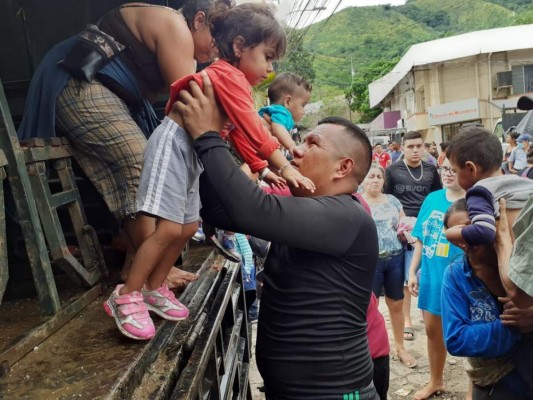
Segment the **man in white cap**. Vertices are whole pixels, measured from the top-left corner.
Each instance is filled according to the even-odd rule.
[[[527,151],[529,147],[530,135],[526,133],[522,133],[517,139],[517,148],[512,151],[509,160],[509,171],[514,174],[516,174],[523,169],[527,167]]]

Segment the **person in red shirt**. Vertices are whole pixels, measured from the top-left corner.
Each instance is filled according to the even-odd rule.
[[[171,95],[166,110],[167,116],[151,135],[145,151],[142,171],[136,198],[136,212],[140,215],[148,215],[157,219],[155,231],[147,236],[138,249],[125,284],[116,288],[104,304],[105,311],[115,319],[118,328],[124,335],[137,340],[148,340],[154,336],[155,328],[148,311],[154,312],[164,319],[175,321],[187,318],[189,313],[164,283],[165,279],[185,245],[197,233],[200,207],[199,178],[203,168],[192,146],[192,140],[184,129],[181,116],[172,106],[181,90],[188,89],[189,83],[196,76],[190,75],[171,84]],[[229,139],[254,172],[259,172],[264,179],[275,185],[284,185],[286,181],[293,187],[312,192],[315,188],[313,182],[302,175],[287,161],[279,149],[279,144],[262,125],[261,120],[255,109],[251,93],[252,86],[261,83],[273,69],[272,63],[284,54],[287,40],[283,29],[268,7],[257,4],[246,3],[232,8],[223,6],[217,7],[209,17],[208,25],[221,59],[207,69],[220,104],[233,127],[227,133]],[[277,170],[278,175],[271,173],[267,167],[268,163]]]
[[[373,162],[379,163],[384,169],[391,164],[391,160],[390,156],[388,152],[384,152],[381,143],[380,145],[379,143],[375,145],[373,156]]]
[[[229,125],[221,134],[223,138],[227,138],[249,167],[253,173],[258,173],[267,183],[282,187],[286,180],[289,185],[296,187],[300,185],[309,190],[314,190],[313,183],[292,167],[279,149],[279,142],[265,127],[254,106],[251,87],[264,81],[273,70],[273,62],[285,54],[286,38],[283,29],[275,19],[268,7],[250,3],[245,3],[227,10],[225,18],[211,19],[212,33],[221,58],[203,70],[210,78],[218,102],[228,117]],[[169,116],[177,99],[180,91],[189,89],[189,82],[193,79],[202,87],[202,76],[199,73],[179,79],[170,86],[170,95],[165,112]],[[262,23],[259,19],[268,20],[273,19],[272,25],[257,26]],[[270,171],[269,166],[273,167],[279,174]],[[259,29],[265,30],[258,34]]]

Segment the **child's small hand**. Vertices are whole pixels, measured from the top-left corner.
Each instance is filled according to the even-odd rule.
[[[272,188],[284,189],[285,188],[287,184],[284,178],[281,177],[271,171],[269,171],[263,179],[268,185]]]
[[[300,174],[295,168],[289,165],[281,170],[281,174],[285,179],[289,185],[296,187],[302,187],[308,190],[313,193],[316,188],[314,183],[308,178]]]
[[[409,274],[408,285],[408,289],[412,296],[417,297],[419,292],[419,283],[416,274],[413,275]]]
[[[448,241],[453,244],[460,248],[464,251],[468,251],[468,245],[465,241],[462,236],[462,229],[467,226],[465,225],[456,225],[452,227],[447,229],[445,234]]]

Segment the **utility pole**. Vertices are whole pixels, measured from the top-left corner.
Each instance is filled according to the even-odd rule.
[[[353,60],[352,56],[350,56],[351,74],[351,82],[350,89],[353,86],[355,73],[353,65]],[[347,101],[348,103],[349,115],[349,119],[352,123],[352,114],[350,100],[348,97]]]

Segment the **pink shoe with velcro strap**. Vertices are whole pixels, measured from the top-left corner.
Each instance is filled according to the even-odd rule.
[[[155,290],[148,290],[142,289],[142,294],[144,298],[144,302],[149,311],[152,311],[159,315],[161,318],[172,321],[179,321],[187,318],[189,314],[189,311],[186,306],[181,303],[175,296],[173,292],[169,289],[167,284],[163,284],[161,287]]]
[[[108,315],[113,316],[119,330],[127,337],[138,340],[150,340],[155,334],[155,327],[146,307],[143,300],[143,295],[137,291],[122,295],[118,293],[123,284],[116,287],[107,301],[103,303],[104,308]]]

